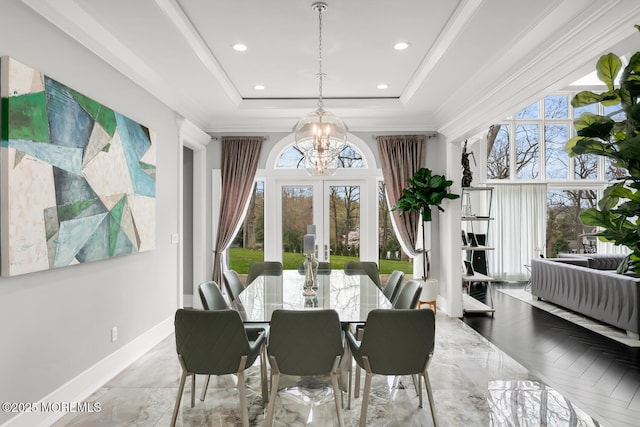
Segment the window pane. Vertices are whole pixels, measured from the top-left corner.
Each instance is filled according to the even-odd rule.
[[[544,117],[552,119],[568,118],[568,98],[564,94],[559,96],[549,96],[545,97],[544,102]]]
[[[594,228],[584,226],[579,219],[580,213],[590,207],[595,207],[597,203],[596,190],[549,190],[547,194],[547,224],[546,247],[547,257],[555,257],[559,253],[593,253],[595,249],[595,238],[584,235],[594,232]]]
[[[580,117],[583,113],[588,112],[593,114],[597,114],[598,112],[598,105],[596,104],[592,104],[586,106],[574,108],[574,117],[576,118]]]
[[[539,125],[517,125],[515,138],[516,148],[516,177],[520,179],[535,179],[539,177]]]
[[[605,106],[604,109],[604,115],[609,115],[616,112],[618,113],[612,115],[611,118],[616,119],[624,119],[625,116],[623,111],[620,109],[622,108],[620,104],[618,104],[614,106]]]
[[[348,257],[353,257],[352,261],[359,261],[360,241],[360,186],[329,186],[329,231],[331,255],[336,255]]]
[[[313,186],[283,186],[281,195],[282,211],[282,246],[283,252],[302,253],[303,236],[306,235],[307,225],[313,224]],[[283,260],[287,257],[283,253]]]
[[[264,245],[264,181],[257,181],[253,193],[244,222],[234,240],[229,251],[228,263],[230,268],[236,271],[240,274],[244,274],[248,273],[249,264],[254,261],[264,261],[263,251]]]
[[[607,181],[610,181],[623,178],[628,175],[625,169],[618,168],[613,165],[613,160],[605,157],[605,177]]]
[[[304,157],[300,150],[295,145],[291,145],[281,156],[276,163],[276,168],[289,169],[304,168]],[[347,144],[340,154],[339,159],[338,168],[365,168],[366,166],[361,153],[354,147],[348,144]]]
[[[364,160],[361,153],[352,146],[348,144],[341,152],[339,156],[339,168],[365,168]]]
[[[568,139],[568,124],[560,124],[556,125],[545,125],[545,155],[546,177],[550,179],[566,179],[568,176],[568,155],[565,150],[565,146]]]
[[[597,179],[597,165],[598,163],[597,156],[590,154],[582,155],[574,157],[574,166],[575,168],[574,177],[576,180],[585,179],[583,180],[592,179]]]
[[[488,152],[487,165],[487,179],[509,179],[509,153],[510,149],[509,136],[509,125],[496,125],[491,129],[493,130],[497,128],[497,132],[491,132],[488,141],[487,154]],[[496,137],[494,139],[491,135]]]
[[[517,120],[520,119],[536,119],[539,117],[538,106],[538,102],[536,102],[528,106],[517,112],[515,117]]]
[[[277,161],[276,168],[288,168],[292,169],[304,167],[303,156],[301,152],[294,146],[292,146],[287,149]]]
[[[413,269],[411,259],[402,251],[392,226],[391,219],[392,214],[388,208],[386,197],[386,188],[384,182],[380,180],[378,188],[378,204],[379,226],[379,269],[381,274],[389,274],[394,270],[399,270],[412,275]]]

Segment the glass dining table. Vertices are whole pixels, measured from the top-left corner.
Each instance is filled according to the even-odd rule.
[[[365,323],[370,310],[381,308],[392,308],[391,304],[376,284],[366,275],[358,275],[346,274],[344,270],[333,270],[328,274],[318,274],[318,285],[313,295],[306,295],[310,292],[304,290],[304,282],[305,276],[297,270],[284,270],[281,276],[259,276],[240,293],[235,308],[241,312],[246,323],[257,322],[269,322],[274,310],[279,309],[299,310],[332,309],[336,310],[342,323]]]

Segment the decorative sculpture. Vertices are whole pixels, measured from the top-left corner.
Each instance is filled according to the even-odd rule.
[[[462,160],[463,174],[461,183],[463,187],[470,187],[472,182],[472,173],[470,169],[470,165],[469,158],[470,154],[474,160],[474,164],[476,164],[475,157],[473,152],[467,152],[467,140],[465,140],[463,149],[462,154]]]

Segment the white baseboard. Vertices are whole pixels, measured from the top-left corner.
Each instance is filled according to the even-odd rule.
[[[87,398],[124,369],[160,342],[174,331],[174,317],[171,316],[135,339],[114,352],[63,385],[41,400],[38,404],[56,402],[81,402]],[[63,412],[35,412],[30,413],[23,413],[7,421],[2,427],[16,427],[49,426],[67,414]]]

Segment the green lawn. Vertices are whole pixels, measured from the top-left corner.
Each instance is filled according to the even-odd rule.
[[[264,257],[263,251],[238,248],[231,248],[229,251],[229,260],[230,268],[241,274],[247,274],[249,266],[252,262],[263,261]],[[413,271],[412,263],[404,261],[386,260],[379,260],[379,268],[380,274],[388,274],[395,270],[399,270],[409,274]],[[283,265],[284,269],[297,269],[299,264],[303,261],[303,255],[299,253],[287,253],[283,254]],[[332,269],[342,269],[346,261],[357,261],[358,259],[354,257],[342,256],[332,256],[330,262]]]

